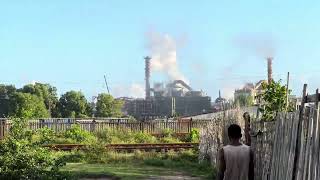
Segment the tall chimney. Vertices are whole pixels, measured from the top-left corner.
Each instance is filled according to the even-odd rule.
[[[144,56],[145,62],[145,98],[148,99],[150,98],[150,63],[151,57],[147,56],[145,58]]]
[[[268,67],[268,83],[270,84],[272,81],[272,64],[273,58],[272,57],[268,57],[267,59]]]

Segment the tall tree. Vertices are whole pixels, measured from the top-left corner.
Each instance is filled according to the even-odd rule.
[[[56,87],[54,87],[49,84],[36,83],[34,84],[30,84],[26,85],[21,89],[19,89],[20,92],[29,93],[35,95],[36,95],[42,99],[44,99],[43,100],[48,111],[50,112],[51,116],[57,116],[56,113],[57,113],[56,108],[58,102],[57,91]]]
[[[9,101],[10,99],[16,91],[16,88],[14,86],[10,85],[6,85],[0,84],[0,118],[8,117],[10,108],[9,105],[10,105]]]
[[[89,114],[90,106],[85,97],[81,92],[74,91],[70,91],[68,92],[67,92],[60,97],[59,102],[58,108],[60,113],[62,117],[69,118],[69,117],[76,118],[86,117],[90,115]]]
[[[102,93],[98,95],[96,107],[97,110],[96,115],[99,117],[121,117],[122,115],[122,113],[123,101],[115,99],[110,95],[105,93]]]
[[[33,95],[29,93],[16,92],[11,96],[9,101],[10,105],[10,108],[9,115],[14,117],[21,118],[29,119],[36,118],[45,118],[49,117],[49,112],[48,112],[44,103],[42,99],[35,95]]]

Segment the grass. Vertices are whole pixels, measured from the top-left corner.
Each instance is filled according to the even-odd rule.
[[[192,150],[179,152],[169,151],[165,153],[157,152],[145,152],[137,151],[130,153],[113,152],[89,151],[87,153],[75,152],[70,152],[73,157],[73,161],[68,161],[69,163],[61,170],[65,174],[70,174],[76,179],[82,177],[117,177],[121,179],[144,179],[152,177],[171,176],[179,174],[180,175],[185,175],[193,177],[197,177],[200,179],[213,179],[214,174],[215,172],[209,162],[198,163],[197,156],[197,152]],[[95,153],[99,153],[101,157],[99,158],[96,157]]]
[[[124,163],[114,164],[97,164],[75,163],[69,163],[61,170],[65,172],[71,173],[74,178],[78,178],[89,177],[91,178],[96,177],[114,177],[118,178],[122,180],[131,180],[146,179],[152,177],[171,176],[175,175],[180,174],[188,175],[194,177],[198,177],[201,179],[207,179],[206,174],[199,173],[195,175],[190,174],[186,169],[183,170],[179,168],[157,167],[155,166],[147,165],[143,163],[130,163],[122,164]]]

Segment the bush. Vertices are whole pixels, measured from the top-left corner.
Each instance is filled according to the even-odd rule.
[[[96,140],[94,136],[87,131],[81,129],[79,125],[72,125],[72,127],[66,131],[65,130],[64,137],[64,138],[68,138],[73,140],[78,143],[82,143],[84,142],[88,143]]]
[[[63,157],[58,158],[53,156],[53,155],[47,148],[42,148],[38,142],[34,143],[32,140],[33,132],[27,129],[27,121],[22,119],[13,119],[13,121],[9,134],[0,144],[0,178],[11,179],[57,179],[62,178],[59,173],[59,168],[66,164]]]
[[[171,129],[167,128],[168,129],[163,129],[161,134],[162,134],[163,137],[172,137],[174,133],[175,132]]]
[[[44,128],[39,129],[33,134],[32,139],[32,140],[34,143],[38,143],[42,145],[44,144],[48,144],[53,143],[56,137],[56,135],[54,131],[53,130],[46,127]]]
[[[136,133],[133,134],[134,142],[137,143],[156,143],[157,141],[157,139],[153,136],[151,134],[140,132]]]
[[[133,132],[126,130],[128,129],[123,129],[119,128],[121,129],[105,129],[101,131],[97,132],[96,131],[96,136],[99,140],[109,144],[126,143],[158,143],[157,138],[156,138],[150,134],[142,132]]]
[[[165,138],[161,138],[160,141],[162,143],[181,143],[181,141],[179,139],[171,137],[163,137]]]
[[[200,133],[199,129],[193,128],[192,129],[190,133],[189,133],[186,140],[188,141],[186,142],[199,142],[200,138]]]

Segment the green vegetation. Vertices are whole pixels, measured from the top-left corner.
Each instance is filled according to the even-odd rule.
[[[13,123],[9,134],[4,140],[0,141],[0,179],[59,179],[63,177],[59,171],[59,168],[65,165],[64,156],[57,157],[49,150],[41,147],[41,142],[37,141],[32,141],[33,132],[26,129],[27,125],[27,121],[22,119],[13,119]]]
[[[35,118],[39,118],[48,117],[49,113],[42,99],[35,95],[29,94],[30,93],[15,92],[10,100],[10,115],[13,117],[29,119]]]
[[[213,179],[214,171],[209,162],[198,163],[198,154],[197,150],[192,150],[176,152],[172,151],[164,152],[155,152],[157,151],[146,152],[137,150],[132,152],[117,152],[105,148],[106,143],[150,143],[173,142],[180,142],[184,141],[195,142],[199,139],[199,130],[193,129],[190,134],[180,139],[176,138],[174,133],[170,129],[165,129],[160,137],[157,138],[147,133],[139,132],[131,132],[124,129],[119,129],[115,130],[107,129],[93,134],[87,131],[81,129],[79,125],[73,125],[67,131],[57,133],[48,128],[43,128],[36,131],[28,130],[27,126],[28,122],[24,119],[20,120],[14,118],[10,133],[0,144],[0,178],[8,177],[12,179],[76,179],[84,177],[95,177],[99,178],[108,177],[118,177],[124,179],[140,179],[152,177],[157,178],[173,175],[195,176],[204,179],[208,178]],[[87,144],[86,148],[69,152],[51,151],[41,146],[53,143],[78,143]]]
[[[121,117],[122,115],[121,109],[123,105],[123,103],[121,100],[117,100],[113,98],[110,94],[102,93],[98,95],[97,100],[97,112],[96,116],[99,117]]]
[[[248,107],[253,105],[253,100],[254,100],[252,96],[250,95],[246,95],[242,94],[244,95],[239,95],[236,97],[234,102],[235,104],[236,105],[240,107]]]
[[[43,144],[73,144],[77,143],[89,145],[93,143],[98,142],[103,145],[108,144],[123,144],[146,143],[170,143],[193,142],[199,142],[199,129],[194,129],[188,134],[184,137],[176,137],[174,133],[170,129],[170,134],[168,130],[164,130],[164,133],[160,137],[156,137],[148,133],[142,132],[132,132],[125,129],[108,129],[108,128],[92,133],[81,129],[79,125],[73,125],[66,131],[57,133],[50,129],[46,128],[39,129],[33,133],[32,137],[33,141],[41,142]]]
[[[74,177],[103,177],[114,176],[123,179],[142,179],[152,177],[170,176],[180,174],[197,177],[201,177],[203,179],[213,179],[215,172],[209,162],[198,163],[198,159],[197,152],[192,150],[187,151],[178,152],[170,151],[166,153],[156,152],[148,152],[136,151],[133,153],[120,153],[109,151],[100,155],[104,160],[103,162],[92,157],[91,153],[86,153],[81,155],[83,159],[78,162],[74,161],[62,169],[63,173],[70,174]]]
[[[80,118],[86,117],[89,113],[90,106],[85,97],[81,92],[73,91],[69,91],[62,95],[60,99],[59,100],[59,104],[58,108],[60,113],[61,113],[61,117],[65,117]]]
[[[49,84],[36,83],[26,85],[19,89],[17,89],[13,86],[0,84],[0,118],[13,117],[30,119],[39,118],[45,118],[54,117],[58,118],[62,117],[69,118],[78,118],[91,117],[93,113],[92,107],[85,97],[82,92],[72,91],[67,92],[58,99],[57,93],[57,89]],[[103,93],[98,95],[97,108],[97,115],[100,117],[121,117],[122,115],[121,110],[123,105],[122,101],[114,99],[111,95]]]
[[[278,113],[287,111],[287,103],[286,101],[287,93],[290,94],[290,90],[288,93],[285,85],[281,85],[281,81],[276,82],[272,80],[272,82],[270,83],[263,83],[262,86],[264,93],[260,94],[255,98],[260,98],[261,101],[262,99],[263,104],[262,108],[259,110],[263,113],[262,118],[262,119],[266,121],[270,121],[274,120]]]

